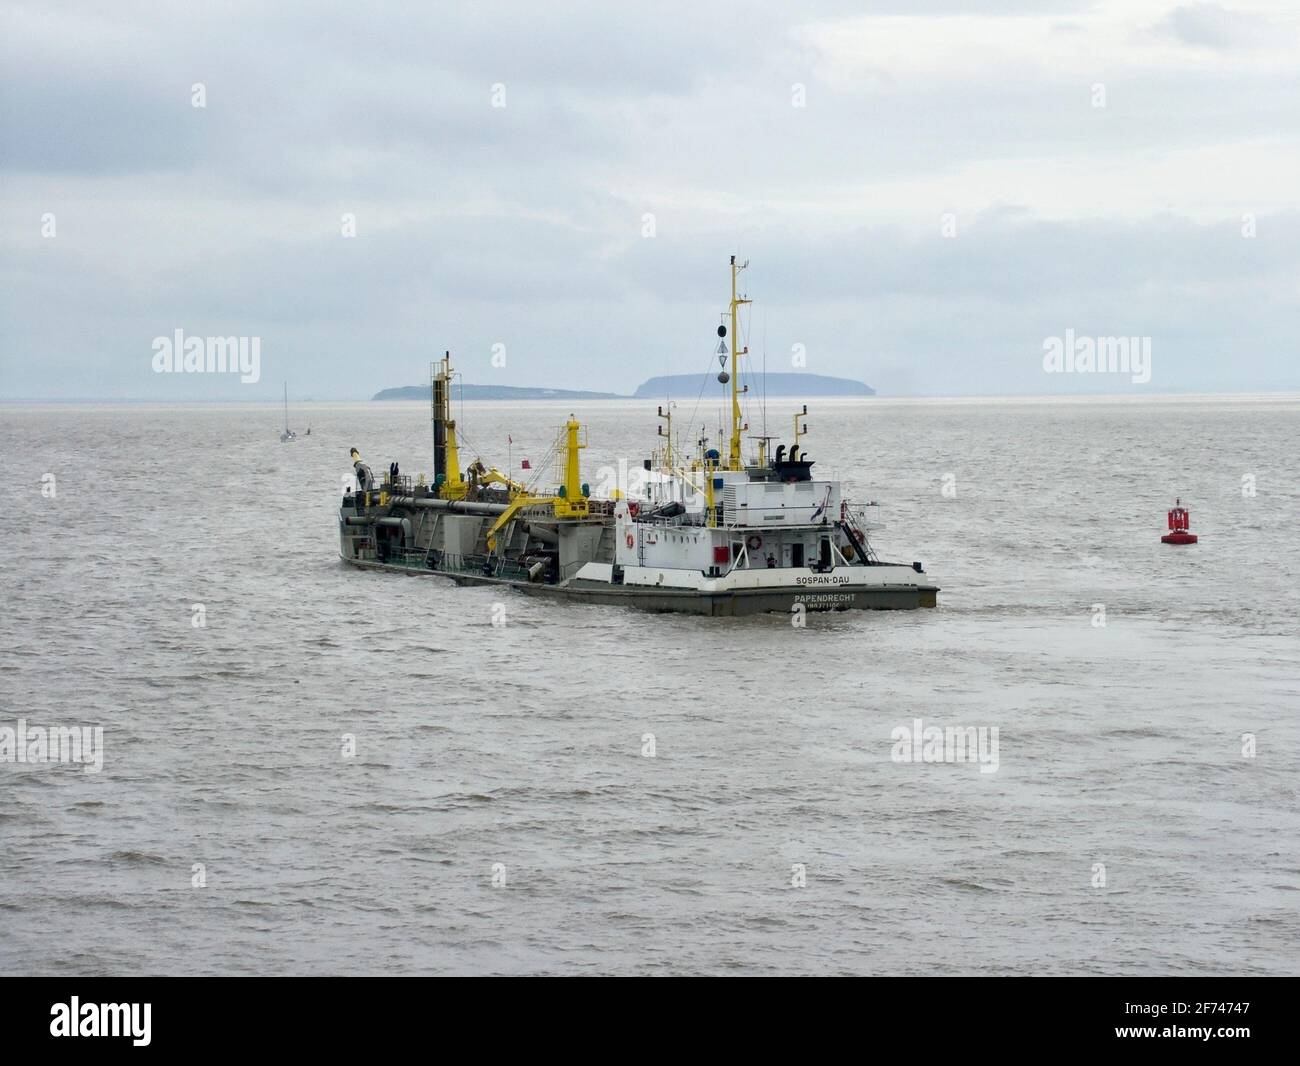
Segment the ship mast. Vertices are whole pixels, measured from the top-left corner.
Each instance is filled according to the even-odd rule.
[[[451,417],[451,389],[453,376],[449,350],[442,360],[431,363],[431,414],[434,468],[434,485],[436,493],[443,499],[463,499],[467,488],[460,469],[455,421]]]
[[[748,347],[738,350],[738,334],[737,325],[738,309],[741,304],[750,304],[751,300],[738,298],[737,291],[737,279],[739,272],[748,266],[748,261],[742,264],[736,264],[736,257],[731,255],[731,291],[730,310],[731,352],[731,371],[730,378],[732,406],[728,469],[734,471],[744,470],[741,452],[742,415],[739,398],[740,393],[738,369],[738,356],[744,354],[748,354]]]
[[[666,421],[667,425],[658,425],[657,430],[658,434],[665,439],[663,457],[661,468],[665,473],[672,474],[674,466],[672,443],[672,408],[677,405],[672,401],[667,399],[667,412],[662,405],[658,409],[658,418]]]

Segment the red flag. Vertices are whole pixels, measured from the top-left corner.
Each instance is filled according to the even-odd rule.
[[[531,465],[529,459],[523,459],[521,464],[521,468],[526,470],[531,469]]]

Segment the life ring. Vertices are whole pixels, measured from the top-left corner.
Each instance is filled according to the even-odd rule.
[[[746,542],[747,545],[750,550],[757,550],[761,548],[763,542],[761,536],[754,534],[749,536]]]
[[[639,504],[633,501],[628,503],[628,512],[630,516],[635,518],[639,512]]]
[[[635,542],[635,538],[633,532],[628,532],[626,536],[626,544],[629,549],[634,547]]]

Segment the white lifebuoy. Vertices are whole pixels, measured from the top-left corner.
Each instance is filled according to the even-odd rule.
[[[761,548],[763,542],[761,536],[754,534],[749,536],[746,542],[747,545],[750,550],[757,550]]]
[[[626,536],[626,544],[629,549],[634,547],[635,542],[635,538],[633,532],[628,532]]]

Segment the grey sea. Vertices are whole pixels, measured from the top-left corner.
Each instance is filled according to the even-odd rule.
[[[299,406],[292,419],[311,436],[279,444],[279,406],[3,405],[0,441],[8,465],[0,668],[0,728],[101,727],[103,769],[67,762],[0,761],[0,971],[11,974],[1295,974],[1300,967],[1300,484],[1300,401],[1278,397],[812,402],[806,446],[817,471],[882,504],[881,556],[923,565],[942,590],[935,611],[811,614],[801,629],[786,616],[710,620],[561,604],[427,578],[354,571],[338,561],[336,508],[352,445],[376,468],[428,469],[429,410],[419,403]],[[571,405],[473,403],[459,412],[468,458],[539,463]],[[608,400],[577,409],[591,436],[583,473],[594,486],[621,460],[637,466],[655,437],[653,405]],[[922,725],[998,729],[997,763],[903,761],[895,736]],[[1190,508],[1198,546],[1167,547],[1158,540],[1176,495]],[[787,430],[793,403],[769,402],[768,432]],[[716,435],[714,410],[695,417]]]

